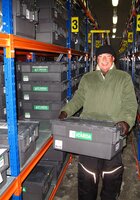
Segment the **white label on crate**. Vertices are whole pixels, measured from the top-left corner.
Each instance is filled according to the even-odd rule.
[[[4,108],[4,115],[6,115],[6,108]]]
[[[32,139],[32,137],[29,137],[29,143],[31,143]]]
[[[58,149],[63,149],[63,141],[61,140],[55,140],[55,148]]]
[[[29,82],[29,77],[27,76],[23,76],[23,81],[27,82],[28,80]]]
[[[25,113],[25,118],[30,118],[30,113]]]
[[[55,18],[59,17],[58,16],[58,14],[56,10],[55,9],[54,14]]]
[[[29,100],[29,94],[25,94],[24,96],[24,100]]]
[[[6,92],[6,88],[4,86],[3,89],[4,95]]]
[[[70,130],[69,133],[69,137],[71,138],[75,138],[75,131]]]
[[[30,19],[30,12],[27,8],[26,10],[26,18],[29,19]]]
[[[4,148],[2,149],[0,149],[0,155],[1,155],[7,150]]]
[[[3,181],[2,174],[0,172],[0,183],[4,182]]]
[[[118,151],[120,146],[120,143],[118,142],[115,147],[115,151]]]
[[[3,129],[7,129],[8,128],[7,123],[2,123],[1,121],[0,126],[0,128]]]
[[[0,158],[0,168],[4,166],[4,157],[2,155]]]

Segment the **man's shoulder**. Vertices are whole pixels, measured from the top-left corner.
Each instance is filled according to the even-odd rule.
[[[86,75],[85,73],[83,77],[88,78],[95,76],[96,76],[96,71],[90,71],[92,72],[87,72]]]
[[[126,76],[126,78],[130,78],[131,77],[129,73],[120,69],[116,69],[115,72],[117,75],[125,78]]]

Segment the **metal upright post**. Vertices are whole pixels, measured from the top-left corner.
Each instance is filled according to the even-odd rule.
[[[68,17],[67,24],[68,35],[67,40],[67,48],[69,48],[68,57],[68,71],[67,75],[68,83],[67,98],[69,100],[71,99],[72,95],[72,90],[71,75],[71,49],[70,51],[71,47],[71,0],[67,0],[67,13]]]
[[[133,11],[132,15],[133,13],[132,21],[132,25],[133,35],[132,50],[132,79],[134,82],[135,72],[135,58],[134,54],[136,50],[136,44],[135,46],[136,42],[136,16],[135,12],[136,14],[135,7],[135,1],[133,1],[133,8],[131,9],[133,9],[132,13]]]
[[[93,56],[94,42],[94,38],[93,34],[95,33],[91,33],[91,53],[90,60],[91,58],[90,65],[90,71],[93,71]]]
[[[85,37],[85,53],[88,53],[88,18],[86,15],[86,22],[85,20],[86,24]],[[85,70],[87,73],[88,69],[88,65],[89,65],[88,61],[88,57],[86,54],[85,59],[85,63],[86,61],[85,66]],[[86,7],[88,10],[88,0],[86,0]]]
[[[4,50],[4,66],[5,78],[6,98],[6,109],[8,128],[8,139],[10,150],[9,148],[10,156],[10,162],[11,176],[18,176],[20,172],[19,152],[18,141],[18,134],[17,123],[16,104],[16,98],[15,83],[15,79],[14,60],[14,56],[13,39],[12,35],[9,35],[9,40],[8,45]],[[2,0],[2,10],[3,16],[2,14],[3,27],[3,31],[4,33],[13,34],[12,12],[12,0]],[[21,199],[20,195],[18,196],[14,196],[13,194],[13,199]]]

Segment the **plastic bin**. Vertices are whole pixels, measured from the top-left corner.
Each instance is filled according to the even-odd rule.
[[[54,168],[51,166],[43,166],[37,165],[29,175],[25,181],[24,180],[23,187],[23,200],[28,200],[26,199],[33,200],[44,200],[51,185],[52,180],[53,178]]]
[[[110,159],[114,156],[120,151],[122,150],[124,142],[124,137],[123,139],[120,135],[120,131],[118,130],[113,122],[98,121],[86,120],[78,118],[70,118],[72,119],[62,120],[52,120],[52,131],[54,139],[54,141],[53,145],[55,149],[59,149],[60,150],[74,153],[84,155],[101,158],[106,159]]]

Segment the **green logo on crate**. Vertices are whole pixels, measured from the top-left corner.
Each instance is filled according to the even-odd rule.
[[[33,108],[35,110],[46,110],[44,111],[49,110],[49,106],[45,105],[34,105]]]
[[[48,92],[48,87],[46,86],[33,86],[33,91],[38,92],[38,91],[41,92]]]
[[[26,187],[23,187],[22,190],[23,192],[27,192]]]
[[[37,73],[47,73],[48,71],[48,66],[33,66],[32,68],[32,72]]]
[[[76,131],[70,130],[69,133],[69,137],[72,138],[82,140],[92,141],[92,133],[88,132]]]

